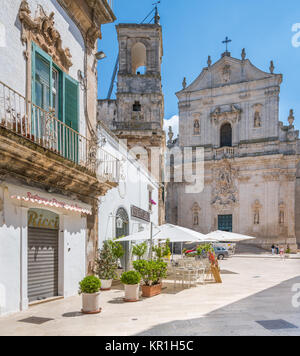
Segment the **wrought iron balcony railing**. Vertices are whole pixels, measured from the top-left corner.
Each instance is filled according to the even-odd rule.
[[[85,137],[76,131],[66,125],[55,117],[53,112],[47,112],[26,99],[26,98],[0,81],[0,127],[10,131],[56,154],[85,168],[101,177],[108,178],[112,181],[117,181],[118,169],[118,160],[97,146],[97,140],[92,140]]]

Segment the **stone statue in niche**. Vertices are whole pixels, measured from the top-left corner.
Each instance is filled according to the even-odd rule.
[[[192,206],[193,218],[193,224],[194,226],[198,226],[199,224],[199,213],[201,209],[199,205],[197,204],[199,203],[194,203],[193,208]]]
[[[254,215],[254,225],[259,225],[260,221],[260,215],[259,210],[255,210]]]
[[[260,223],[260,215],[261,205],[257,199],[253,205],[254,219],[253,223],[255,224],[253,225],[259,225]]]
[[[194,213],[194,217],[193,224],[194,226],[198,226],[199,224],[199,217],[198,213]]]
[[[285,221],[285,205],[282,201],[279,205],[279,225],[284,225]]]
[[[254,118],[254,127],[256,128],[260,128],[261,126],[261,118],[260,113],[259,111],[255,111]]]
[[[226,65],[223,67],[222,74],[222,78],[224,83],[226,83],[230,82],[231,78],[231,69],[230,65]]]
[[[199,135],[200,133],[200,123],[198,119],[197,118],[194,122],[194,135]]]
[[[284,224],[284,211],[282,210],[280,210],[279,215],[279,224],[282,225]]]
[[[169,126],[168,137],[169,137],[168,144],[169,145],[171,145],[173,142],[174,132],[173,134],[172,126]]]

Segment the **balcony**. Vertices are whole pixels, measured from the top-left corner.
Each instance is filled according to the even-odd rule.
[[[0,174],[10,174],[44,184],[82,193],[91,194],[90,188],[91,184],[96,191],[92,193],[103,192],[102,184],[106,184],[108,189],[117,185],[119,161],[97,146],[97,140],[89,139],[69,127],[55,117],[53,112],[48,112],[36,106],[21,95],[0,81]]]
[[[215,149],[214,152],[214,159],[218,160],[226,158],[231,159],[229,158],[234,158],[235,154],[236,153],[235,148],[231,147],[220,147],[222,148]]]

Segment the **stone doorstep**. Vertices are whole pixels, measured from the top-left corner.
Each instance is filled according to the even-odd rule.
[[[51,302],[65,299],[64,297],[60,296],[56,297],[48,298],[47,299],[35,301],[31,303],[29,303],[29,306],[30,308],[33,307],[43,304],[49,303]]]

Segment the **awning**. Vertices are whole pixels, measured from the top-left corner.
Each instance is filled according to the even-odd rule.
[[[44,207],[62,209],[70,212],[74,212],[88,215],[92,215],[92,209],[90,205],[80,202],[73,201],[65,198],[65,197],[54,194],[52,194],[28,187],[24,186],[17,186],[10,184],[6,184],[11,199],[33,204]]]

